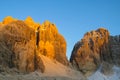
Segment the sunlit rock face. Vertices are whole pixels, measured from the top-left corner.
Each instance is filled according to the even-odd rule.
[[[12,16],[8,16],[4,18],[2,23],[5,24],[11,23],[12,22],[17,20],[11,17]]]
[[[40,53],[50,58],[50,59],[54,59],[65,65],[69,64],[68,63],[66,56],[66,42],[63,36],[60,34],[59,33],[55,25],[55,24],[50,23],[49,21],[45,21],[40,27],[38,30],[39,34],[39,38],[38,47]]]
[[[35,30],[38,29],[36,28],[40,26],[40,24],[35,22],[34,21],[29,15],[24,21],[28,26]]]
[[[31,17],[27,17],[25,21],[25,23],[31,27],[36,31],[34,32],[38,32],[38,37],[36,38],[38,38],[36,46],[37,47],[39,52],[41,53],[39,54],[42,54],[50,58],[50,59],[54,59],[65,65],[68,65],[68,61],[66,57],[66,42],[63,36],[60,34],[59,33],[55,25],[55,24],[48,22],[50,21],[45,21],[44,23],[40,25],[40,24],[34,22]]]
[[[35,64],[36,61],[35,60],[35,33],[33,29],[26,25],[23,21],[18,21],[19,20],[9,23],[8,24],[3,26],[0,30],[0,56],[1,54],[0,58],[1,60],[0,64],[4,66],[9,66],[11,68],[15,67],[16,68],[20,71],[23,72],[31,72],[35,70],[35,65],[39,64],[37,63]],[[42,67],[41,71],[45,70],[44,69],[42,61],[41,62],[41,66],[39,67]]]
[[[98,68],[102,61],[112,62],[111,57],[111,55],[109,45],[109,34],[108,30],[107,30],[103,28],[99,28],[98,30],[94,31],[88,32],[84,35],[83,39],[80,39],[82,40],[76,43],[72,52],[72,54],[70,60],[70,61],[73,65],[73,66],[82,72],[86,74],[88,73],[89,75],[89,72],[93,72],[94,71]]]
[[[30,16],[25,21],[14,19],[13,18],[9,16],[4,19],[3,22],[0,23],[0,65],[5,66],[3,67],[16,68],[20,71],[23,72],[32,72],[36,70],[41,70],[39,71],[43,72],[45,71],[45,67],[40,55],[43,55],[48,57],[51,59],[56,60],[65,65],[69,64],[68,63],[66,56],[66,42],[63,36],[59,34],[57,29],[56,26],[48,21],[44,22],[41,26],[39,23],[35,23]],[[37,44],[36,45],[36,40],[39,43]],[[36,34],[36,30],[37,32],[39,34]]]

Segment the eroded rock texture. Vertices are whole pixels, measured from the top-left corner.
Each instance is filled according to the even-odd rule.
[[[76,43],[72,52],[72,54],[70,60],[70,61],[73,65],[74,66],[79,70],[83,72],[83,73],[92,72],[96,70],[98,68],[102,61],[106,61],[107,62],[112,63],[112,59],[111,56],[112,58],[111,54],[109,37],[110,36],[108,30],[107,30],[103,28],[99,28],[99,29],[95,31],[87,32],[84,36],[82,40]]]
[[[35,33],[33,29],[28,26],[22,21],[16,21],[12,22],[6,25],[0,29],[0,53],[1,57],[0,64],[4,66],[9,66],[11,68],[15,67],[21,71],[24,72],[30,72],[35,70],[35,54],[34,56],[35,52]],[[42,68],[44,66],[42,62],[41,65]],[[41,69],[44,70],[44,69],[45,68]]]
[[[49,57],[50,59],[54,59],[65,65],[69,64],[68,63],[66,56],[66,42],[64,38],[61,34],[59,34],[57,29],[55,25],[50,23],[49,21],[45,21],[40,27],[38,30],[39,32],[38,48],[40,53],[44,55]]]
[[[68,63],[66,56],[66,42],[63,36],[59,34],[57,29],[56,26],[48,21],[44,22],[41,26],[39,23],[35,23],[30,16],[25,21],[14,19],[13,18],[9,16],[10,17],[6,17],[0,24],[0,65],[6,67],[12,68],[16,68],[21,72],[32,72],[36,70],[41,70],[39,71],[44,72],[45,68],[45,67],[40,55],[42,55],[41,54],[50,58],[51,59],[56,60],[65,65],[69,64]],[[36,43],[37,40],[37,45]]]
[[[115,65],[120,66],[120,35],[116,35],[118,36],[110,36],[110,49],[113,62]]]

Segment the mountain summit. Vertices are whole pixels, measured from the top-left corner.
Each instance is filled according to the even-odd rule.
[[[59,33],[55,25],[55,24],[50,23],[49,21],[45,21],[44,23],[40,25],[39,23],[35,23],[31,17],[27,17],[26,21],[25,19],[24,21],[15,19],[9,16],[5,18],[4,19],[2,23],[1,21],[0,32],[0,56],[0,65],[3,66],[7,66],[11,68],[16,68],[20,71],[25,72],[31,72],[37,70],[41,70],[41,72],[44,72],[45,68],[43,61],[41,60],[41,56],[39,55],[43,55],[49,57],[49,58],[57,61],[63,64],[64,65],[68,65],[68,61],[66,57],[66,42],[63,36],[60,34]]]
[[[88,32],[84,35],[83,39],[82,39],[76,43],[73,49],[71,56],[70,61],[74,67],[76,69],[80,71],[84,74],[88,76],[92,74],[100,67],[102,68],[102,72],[106,74],[106,73],[110,73],[109,71],[113,72],[111,71],[112,67],[112,66],[117,65],[115,66],[120,66],[120,58],[119,60],[120,52],[120,36],[110,36],[110,35],[109,31],[104,28],[100,28],[94,31]]]

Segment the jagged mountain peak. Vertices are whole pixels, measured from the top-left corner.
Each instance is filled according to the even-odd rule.
[[[8,24],[8,23],[18,20],[13,18],[14,17],[8,16],[4,18],[2,23],[4,24]]]
[[[3,25],[1,25],[0,32],[0,37],[1,41],[0,42],[0,55],[2,55],[5,57],[0,56],[0,65],[9,67],[10,68],[17,68],[19,71],[24,72],[32,72],[36,70],[41,70],[39,71],[43,72],[45,71],[45,67],[43,62],[41,59],[40,54],[46,56],[51,59],[54,60],[55,60],[63,64],[63,65],[67,65],[68,63],[68,61],[66,57],[66,42],[63,36],[59,35],[61,34],[57,32],[59,31],[56,31],[56,26],[51,23],[48,21],[44,22],[43,24],[44,26],[41,25],[33,21],[34,20],[30,17],[29,17],[25,20],[17,20],[13,18],[10,16],[9,16],[5,18],[1,24],[3,23]],[[6,51],[6,52],[3,51],[7,50]],[[44,28],[45,27],[47,28]],[[43,29],[45,30],[42,30]]]
[[[74,47],[71,55],[70,61],[76,69],[82,72],[86,75],[90,75],[98,69],[102,63],[106,62],[107,63],[102,66],[105,66],[107,64],[107,66],[109,66],[108,64],[118,65],[120,60],[119,60],[117,56],[114,55],[120,55],[118,49],[120,49],[119,46],[118,48],[120,42],[119,41],[119,36],[115,42],[114,43],[115,38],[114,40],[115,37],[111,37],[109,31],[107,29],[103,28],[99,28],[99,29],[88,32],[84,35],[83,39],[80,39],[82,40],[76,43]],[[115,46],[116,41],[117,43]],[[106,70],[104,68],[102,69]],[[106,71],[107,73],[107,68]],[[115,47],[116,46],[118,47]],[[115,60],[116,59],[118,60]]]

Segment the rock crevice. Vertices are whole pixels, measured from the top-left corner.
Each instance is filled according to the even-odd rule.
[[[57,61],[65,65],[68,65],[68,61],[66,57],[66,42],[63,36],[60,34],[59,33],[55,25],[49,22],[50,21],[45,21],[41,26],[39,23],[35,23],[31,17],[28,17],[25,21],[21,20],[18,20],[13,18],[9,16],[8,15],[0,24],[1,24],[0,27],[0,65],[6,67],[12,68],[16,68],[21,72],[28,72],[26,73],[32,72],[36,70],[41,70],[39,71],[43,72],[45,71],[45,67],[40,55],[43,55],[49,57],[49,58]],[[36,31],[38,31],[37,33],[36,35]]]

